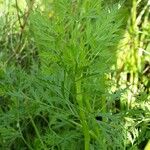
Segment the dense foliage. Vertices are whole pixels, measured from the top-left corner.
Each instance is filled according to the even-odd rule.
[[[150,0],[128,0],[124,1],[114,0],[53,0],[0,0],[0,85],[0,149],[5,150],[9,149],[20,150],[28,149],[35,150],[133,150],[150,149],[150,62]]]

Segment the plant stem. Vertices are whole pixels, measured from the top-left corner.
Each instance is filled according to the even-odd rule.
[[[32,116],[29,115],[30,119],[36,133],[38,138],[39,138],[39,142],[40,141],[42,146],[44,149],[45,150],[46,150],[46,148],[42,140],[39,132],[35,124],[33,118],[32,120]]]
[[[80,119],[82,124],[84,136],[84,141],[85,139],[84,143],[85,141],[84,145],[85,143],[85,150],[89,150],[90,148],[90,136],[88,126],[86,119],[86,117],[85,113],[83,109],[83,97],[81,93],[82,93],[82,89],[81,80],[80,80],[76,82],[76,99],[79,106],[79,111]]]

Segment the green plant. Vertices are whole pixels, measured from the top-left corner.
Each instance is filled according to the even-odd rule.
[[[61,80],[62,85],[69,84],[66,82],[70,82],[70,89],[67,89],[71,94],[69,101],[76,105],[76,109],[78,109],[79,118],[80,122],[83,132],[86,150],[90,149],[90,141],[95,137],[98,141],[99,145],[104,145],[101,147],[106,148],[106,140],[101,130],[95,120],[91,119],[94,123],[94,127],[90,128],[90,113],[96,113],[100,112],[103,114],[107,113],[107,103],[105,94],[107,85],[105,84],[106,78],[105,73],[109,72],[112,64],[115,60],[115,47],[119,39],[119,32],[121,21],[116,22],[118,12],[117,5],[112,8],[102,8],[101,1],[86,1],[82,2],[78,1],[73,2],[69,1],[57,1],[53,3],[53,9],[54,15],[49,19],[45,15],[35,11],[31,17],[30,21],[31,31],[33,33],[36,42],[39,47],[39,53],[41,61],[41,68],[44,74],[56,77],[60,74],[62,74]],[[99,107],[96,107],[97,103]],[[91,130],[92,136],[90,133]]]
[[[19,1],[15,0],[5,4],[6,9],[0,23],[0,40],[1,44],[0,63],[0,149],[14,149],[18,150],[22,149],[49,150],[98,150],[135,149],[133,150],[143,149],[150,139],[149,120],[150,113],[149,106],[149,54],[148,49],[149,33],[149,4],[147,0],[141,1],[124,1],[124,3],[114,0],[107,1],[99,0],[61,0]],[[144,54],[140,56],[136,52],[141,49]],[[117,60],[117,69],[115,66]],[[131,17],[129,15],[131,10]]]

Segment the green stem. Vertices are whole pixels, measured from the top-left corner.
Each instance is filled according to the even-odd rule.
[[[102,102],[101,107],[102,105],[101,111],[102,113],[106,113],[107,111],[107,109],[106,104],[107,106],[106,102],[107,104],[105,96],[102,95],[101,102]]]
[[[43,142],[39,132],[35,124],[33,118],[32,120],[32,116],[29,115],[30,119],[35,131],[38,138],[41,143],[42,146],[44,150],[46,150],[46,148]]]
[[[85,150],[89,150],[90,148],[90,137],[88,125],[86,120],[86,116],[84,111],[83,108],[83,97],[81,93],[82,93],[81,80],[80,80],[76,82],[76,95],[77,93],[76,98],[77,102],[79,106],[79,112],[80,118],[82,125],[84,135],[85,145]]]

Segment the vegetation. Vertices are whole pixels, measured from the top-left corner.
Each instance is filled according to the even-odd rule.
[[[92,150],[150,150],[150,47],[150,0],[128,0],[124,1],[114,0],[31,0],[0,0],[0,87],[0,149],[5,150]]]

